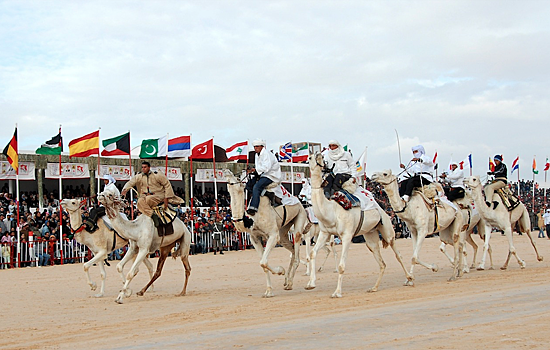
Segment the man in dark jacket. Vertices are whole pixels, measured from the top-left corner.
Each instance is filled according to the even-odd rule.
[[[506,165],[502,161],[502,155],[495,155],[494,159],[495,163],[495,167],[494,171],[487,172],[488,175],[493,175],[495,180],[486,186],[484,190],[485,191],[486,203],[488,207],[491,207],[491,200],[493,203],[495,209],[498,204],[498,201],[493,201],[493,196],[494,192],[498,189],[504,188],[507,183],[507,169]]]

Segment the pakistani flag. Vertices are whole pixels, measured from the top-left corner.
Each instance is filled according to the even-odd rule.
[[[167,137],[166,136],[156,139],[147,139],[142,141],[140,153],[140,158],[148,158],[165,157],[167,154]]]
[[[63,150],[62,147],[62,140],[61,133],[59,133],[59,134],[53,137],[48,141],[45,142],[41,147],[36,150],[36,154],[47,155],[60,155]]]

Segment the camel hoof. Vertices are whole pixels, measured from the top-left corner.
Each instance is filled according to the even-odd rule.
[[[143,296],[144,295],[144,291],[140,291],[135,294],[138,296]]]
[[[284,287],[284,290],[292,290],[293,288],[293,286],[292,285],[288,285]]]
[[[97,286],[95,282],[91,282],[93,283],[90,285],[91,290],[94,291],[97,289]]]
[[[470,269],[475,269],[476,268],[475,265],[476,264],[472,264],[470,267]]]
[[[123,298],[119,295],[115,300],[116,303],[119,304],[123,304]]]
[[[374,287],[370,288],[366,291],[369,293],[373,293],[378,291],[378,289]]]
[[[310,276],[310,273],[307,272],[302,275],[304,276]]]
[[[523,269],[527,268],[526,267],[526,263],[525,262],[521,262],[520,264],[520,268]]]
[[[407,280],[404,284],[404,286],[414,286],[414,281],[412,280]]]
[[[323,270],[323,267],[321,267],[323,266],[319,267],[317,271],[320,272],[324,271]]]
[[[543,256],[541,256],[536,259],[539,261],[543,261],[544,257],[543,259]]]
[[[274,297],[274,295],[272,291],[266,291],[263,296],[263,298],[270,298]]]
[[[177,297],[185,296],[187,294],[185,292],[181,292],[181,293],[174,295]]]
[[[331,296],[331,298],[342,298],[342,294],[340,293],[334,292]]]
[[[500,267],[500,270],[504,270],[502,271],[507,270],[507,266],[504,266]]]
[[[432,269],[433,272],[438,272],[439,269],[437,265],[435,264],[433,264]]]
[[[310,284],[308,283],[305,288],[307,290],[312,290],[316,288],[316,285],[314,284]]]
[[[133,292],[132,289],[129,288],[125,290],[124,293],[124,297],[129,297],[131,296]]]
[[[281,267],[280,266],[277,272],[278,275],[285,275],[285,269]]]
[[[477,270],[480,271],[485,270],[485,267],[481,265],[477,267]]]
[[[448,280],[448,282],[452,282],[457,280],[457,277],[455,276],[451,276]]]
[[[487,270],[494,270],[494,267],[492,266]]]
[[[104,294],[102,293],[97,293],[99,294],[95,294],[94,297],[96,298],[100,298],[104,296]]]

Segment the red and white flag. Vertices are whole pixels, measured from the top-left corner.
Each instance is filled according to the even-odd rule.
[[[211,140],[206,141],[195,146],[192,150],[191,158],[196,159],[213,159],[214,157],[214,148],[213,139],[209,139]]]
[[[248,141],[243,141],[245,142],[241,142],[237,143],[230,147],[226,149],[226,153],[228,160],[246,160],[248,156],[249,151],[248,150]]]

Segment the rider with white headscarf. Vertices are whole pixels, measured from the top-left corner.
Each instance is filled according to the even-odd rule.
[[[414,188],[429,184],[433,181],[433,175],[434,167],[433,160],[427,156],[424,148],[421,144],[416,146],[412,147],[413,157],[410,162],[412,165],[405,171],[411,176],[401,182],[399,192],[405,202],[407,202],[412,194]],[[400,164],[401,168],[406,168],[405,164]]]
[[[115,184],[117,182],[111,174],[105,174],[103,178],[105,187],[104,186],[104,190],[106,190],[110,191],[119,196],[120,196],[120,193],[118,189]]]
[[[445,193],[447,197],[450,201],[454,201],[458,199],[464,198],[465,194],[464,189],[464,175],[463,170],[461,170],[457,162],[451,162],[450,166],[452,170],[447,173],[443,173],[440,177],[444,180],[443,181],[450,184],[450,188],[445,188]]]
[[[324,189],[324,193],[327,199],[331,198],[335,191],[342,190],[342,185],[351,178],[356,176],[356,165],[350,153],[344,150],[343,148],[337,140],[331,140],[329,143],[329,149],[324,154],[324,160],[327,167],[331,172],[329,174],[326,178],[327,184]]]
[[[274,154],[266,150],[266,141],[258,139],[252,142],[255,153],[255,164],[253,169],[248,171],[256,175],[247,182],[246,189],[250,192],[252,192],[252,198],[250,201],[247,211],[249,215],[254,216],[258,209],[263,190],[271,183],[280,183],[282,176],[280,166]]]

